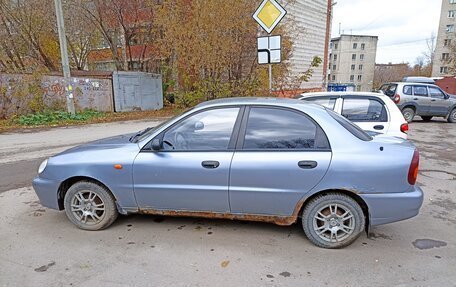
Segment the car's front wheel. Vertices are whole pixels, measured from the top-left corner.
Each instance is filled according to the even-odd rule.
[[[344,194],[338,193],[329,193],[324,195],[320,195],[312,199],[304,208],[302,216],[302,221],[304,232],[311,242],[320,247],[332,249],[337,248],[341,248],[349,245],[354,242],[364,229],[365,225],[365,219],[363,211],[358,203],[350,197]]]
[[[450,113],[448,117],[448,122],[451,123],[456,123],[456,108],[454,109],[450,112]]]
[[[72,185],[68,190],[64,198],[64,205],[66,214],[70,221],[75,224],[78,228],[91,231],[104,229],[111,225],[114,222],[118,215],[114,197],[105,187],[89,181],[81,181]]]
[[[415,116],[415,111],[411,108],[404,108],[402,111],[402,113],[406,121],[410,123],[411,122],[412,122]]]

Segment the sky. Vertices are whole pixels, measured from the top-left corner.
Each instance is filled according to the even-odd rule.
[[[418,57],[422,56],[423,52],[427,49],[426,39],[431,38],[432,34],[437,35],[441,9],[442,0],[333,0],[338,3],[334,6],[332,30],[332,37],[339,37],[339,22],[344,34],[374,35],[379,37],[376,63],[404,63],[415,64]]]

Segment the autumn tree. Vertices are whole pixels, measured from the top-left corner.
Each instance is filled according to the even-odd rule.
[[[0,64],[4,70],[17,72],[32,71],[36,69],[43,68],[54,71],[58,68],[59,58],[59,49],[55,23],[54,5],[52,1],[38,0],[18,0],[14,1],[0,0],[0,45],[1,49],[0,58]]]

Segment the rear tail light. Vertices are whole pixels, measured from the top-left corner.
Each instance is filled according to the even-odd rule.
[[[401,125],[400,128],[401,132],[405,133],[407,134],[409,130],[409,126],[408,123],[405,123]]]
[[[417,179],[419,168],[419,154],[418,150],[415,150],[413,156],[410,166],[408,174],[408,181],[410,185],[415,185]]]
[[[399,94],[396,94],[393,98],[394,103],[398,104],[399,103],[401,98]]]

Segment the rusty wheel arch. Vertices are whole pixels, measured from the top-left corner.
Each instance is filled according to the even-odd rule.
[[[86,176],[75,176],[70,178],[69,178],[62,182],[59,187],[58,190],[57,197],[58,195],[58,202],[59,210],[64,210],[64,199],[65,195],[70,187],[76,183],[82,181],[86,181],[94,183],[103,187],[108,191],[109,191],[116,201],[118,201],[117,200],[115,196],[112,192],[105,184],[98,180],[97,179]]]

